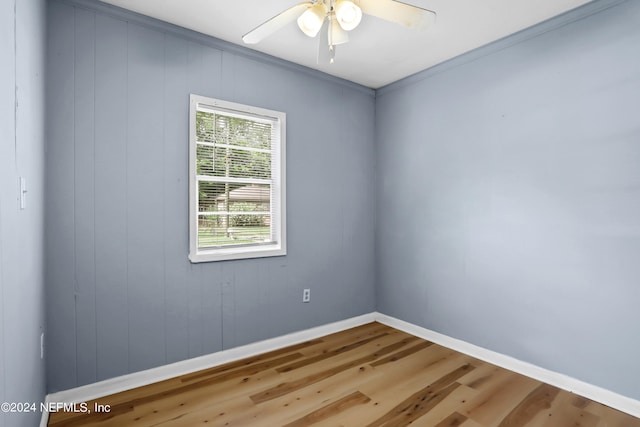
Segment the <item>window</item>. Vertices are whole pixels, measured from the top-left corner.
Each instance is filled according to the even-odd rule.
[[[190,262],[200,262],[286,255],[285,201],[285,137],[286,117],[284,113],[198,96],[191,94],[190,101]]]

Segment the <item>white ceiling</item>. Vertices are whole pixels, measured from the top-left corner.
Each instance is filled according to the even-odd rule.
[[[584,4],[592,0],[404,0],[405,3],[432,10],[437,13],[436,25],[421,31],[408,29],[371,16],[364,16],[361,25],[351,32],[349,43],[337,47],[335,64],[317,64],[317,40],[305,36],[298,28],[295,21],[256,45],[244,45],[249,48],[262,52],[373,88],[378,88],[523,29]],[[184,27],[242,46],[242,36],[263,22],[303,0],[101,0],[108,3]]]

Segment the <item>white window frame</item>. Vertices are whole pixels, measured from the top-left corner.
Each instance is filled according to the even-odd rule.
[[[278,256],[286,255],[286,176],[285,172],[286,146],[286,114],[281,112],[190,94],[189,134],[189,226],[190,246],[189,259],[193,263]],[[273,154],[277,169],[272,171],[272,179],[271,183],[273,196],[271,202],[271,223],[275,230],[275,243],[235,246],[224,246],[208,248],[198,248],[198,207],[199,197],[196,165],[197,161],[196,126],[196,112],[199,106],[204,106],[208,109],[246,118],[261,118],[270,120],[277,124],[274,134],[279,141],[275,146]]]

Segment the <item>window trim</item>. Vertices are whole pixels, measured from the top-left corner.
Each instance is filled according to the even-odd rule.
[[[189,260],[194,263],[279,256],[286,255],[286,113],[197,95],[190,94],[189,123]],[[196,166],[197,159],[196,138],[196,113],[199,104],[205,105],[215,110],[226,110],[225,112],[244,118],[251,116],[277,121],[279,125],[276,131],[279,137],[279,179],[272,184],[279,193],[279,218],[272,218],[278,225],[278,242],[267,244],[200,249],[198,245],[198,184]]]

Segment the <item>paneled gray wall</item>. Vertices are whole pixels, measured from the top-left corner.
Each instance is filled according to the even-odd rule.
[[[45,397],[45,367],[40,355],[40,337],[44,329],[44,233],[43,229],[44,207],[44,130],[45,0],[12,0],[0,2],[0,306],[0,402],[32,402],[38,405]],[[0,427],[29,427],[39,424],[40,413],[0,413]],[[19,208],[18,193],[20,176],[26,179],[28,193],[24,211]]]
[[[640,310],[640,25],[640,1],[626,1],[609,9],[483,57],[475,54],[473,60],[437,73],[427,73],[378,91],[376,125],[378,176],[377,180],[378,310],[440,332],[633,397],[640,398]]]
[[[47,202],[48,374],[48,391],[61,390],[370,312],[374,309],[374,151],[374,91],[232,48],[226,44],[90,2],[50,1],[48,12],[49,37],[48,88]],[[286,257],[190,265],[188,258],[188,105],[190,92],[287,112],[287,183],[288,253]],[[311,288],[312,303],[301,304],[302,288]]]

